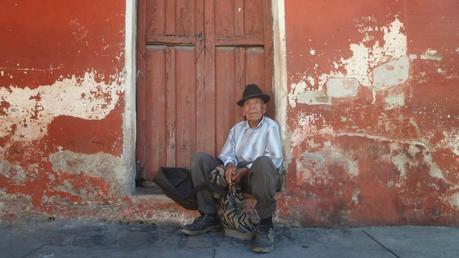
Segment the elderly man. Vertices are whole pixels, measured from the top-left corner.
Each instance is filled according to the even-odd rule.
[[[241,183],[243,190],[252,194],[257,202],[255,207],[261,220],[256,230],[251,249],[256,252],[269,252],[273,250],[273,224],[272,217],[276,210],[275,192],[280,190],[281,184],[281,177],[280,173],[283,159],[279,125],[273,120],[265,116],[267,105],[270,97],[262,92],[256,84],[248,84],[243,92],[243,97],[237,103],[242,109],[245,120],[238,123],[231,128],[225,144],[219,156],[219,160],[205,153],[196,153],[192,159],[191,169],[193,184],[198,185],[204,182],[210,171],[223,162],[226,168],[225,173],[225,178],[228,183]],[[220,229],[220,224],[215,203],[209,190],[205,188],[196,194],[201,216],[194,220],[192,224],[185,225],[182,232],[187,235],[196,235]]]

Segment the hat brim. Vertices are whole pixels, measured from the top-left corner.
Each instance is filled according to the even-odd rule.
[[[250,95],[245,97],[245,98],[240,99],[237,103],[239,106],[243,106],[243,105],[245,102],[246,101],[253,98],[259,98],[263,100],[264,102],[265,103],[269,101],[270,100],[270,96],[265,94],[253,94],[255,95]]]

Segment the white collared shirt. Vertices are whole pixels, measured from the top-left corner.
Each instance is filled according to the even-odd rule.
[[[225,144],[218,158],[222,160],[225,166],[230,162],[237,166],[240,163],[247,163],[247,167],[250,169],[254,161],[261,156],[266,156],[272,159],[273,163],[276,168],[280,168],[283,161],[283,157],[279,126],[277,122],[265,116],[262,119],[256,128],[250,128],[249,123],[245,121],[240,122],[231,128]]]

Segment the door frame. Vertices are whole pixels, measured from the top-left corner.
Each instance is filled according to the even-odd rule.
[[[128,185],[127,189],[131,195],[135,190],[136,164],[136,127],[137,123],[136,114],[136,94],[137,72],[136,62],[137,50],[136,46],[137,42],[137,0],[126,0],[125,17],[125,51],[124,55],[125,61],[123,75],[125,91],[124,92],[124,100],[125,104],[123,118],[123,165],[127,173],[123,180]],[[275,117],[281,128],[281,134],[285,158],[284,166],[287,167],[290,159],[290,140],[288,135],[287,120],[288,93],[287,78],[286,44],[285,29],[285,17],[284,0],[271,0],[271,7],[273,20],[272,24],[273,28],[273,77],[272,84],[275,100]]]

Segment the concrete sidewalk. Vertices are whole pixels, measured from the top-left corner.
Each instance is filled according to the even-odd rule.
[[[250,241],[241,241],[226,237],[221,232],[192,237],[187,237],[180,234],[180,225],[156,225],[135,223],[131,224],[67,220],[55,220],[51,221],[36,221],[21,225],[0,225],[0,257],[139,257],[236,257],[240,258],[247,257],[355,257],[361,258],[366,257],[426,257],[459,258],[459,228],[406,226],[402,227],[371,227],[331,229],[299,227],[276,227],[276,240],[275,249],[271,254],[261,255],[252,253],[250,249]]]

